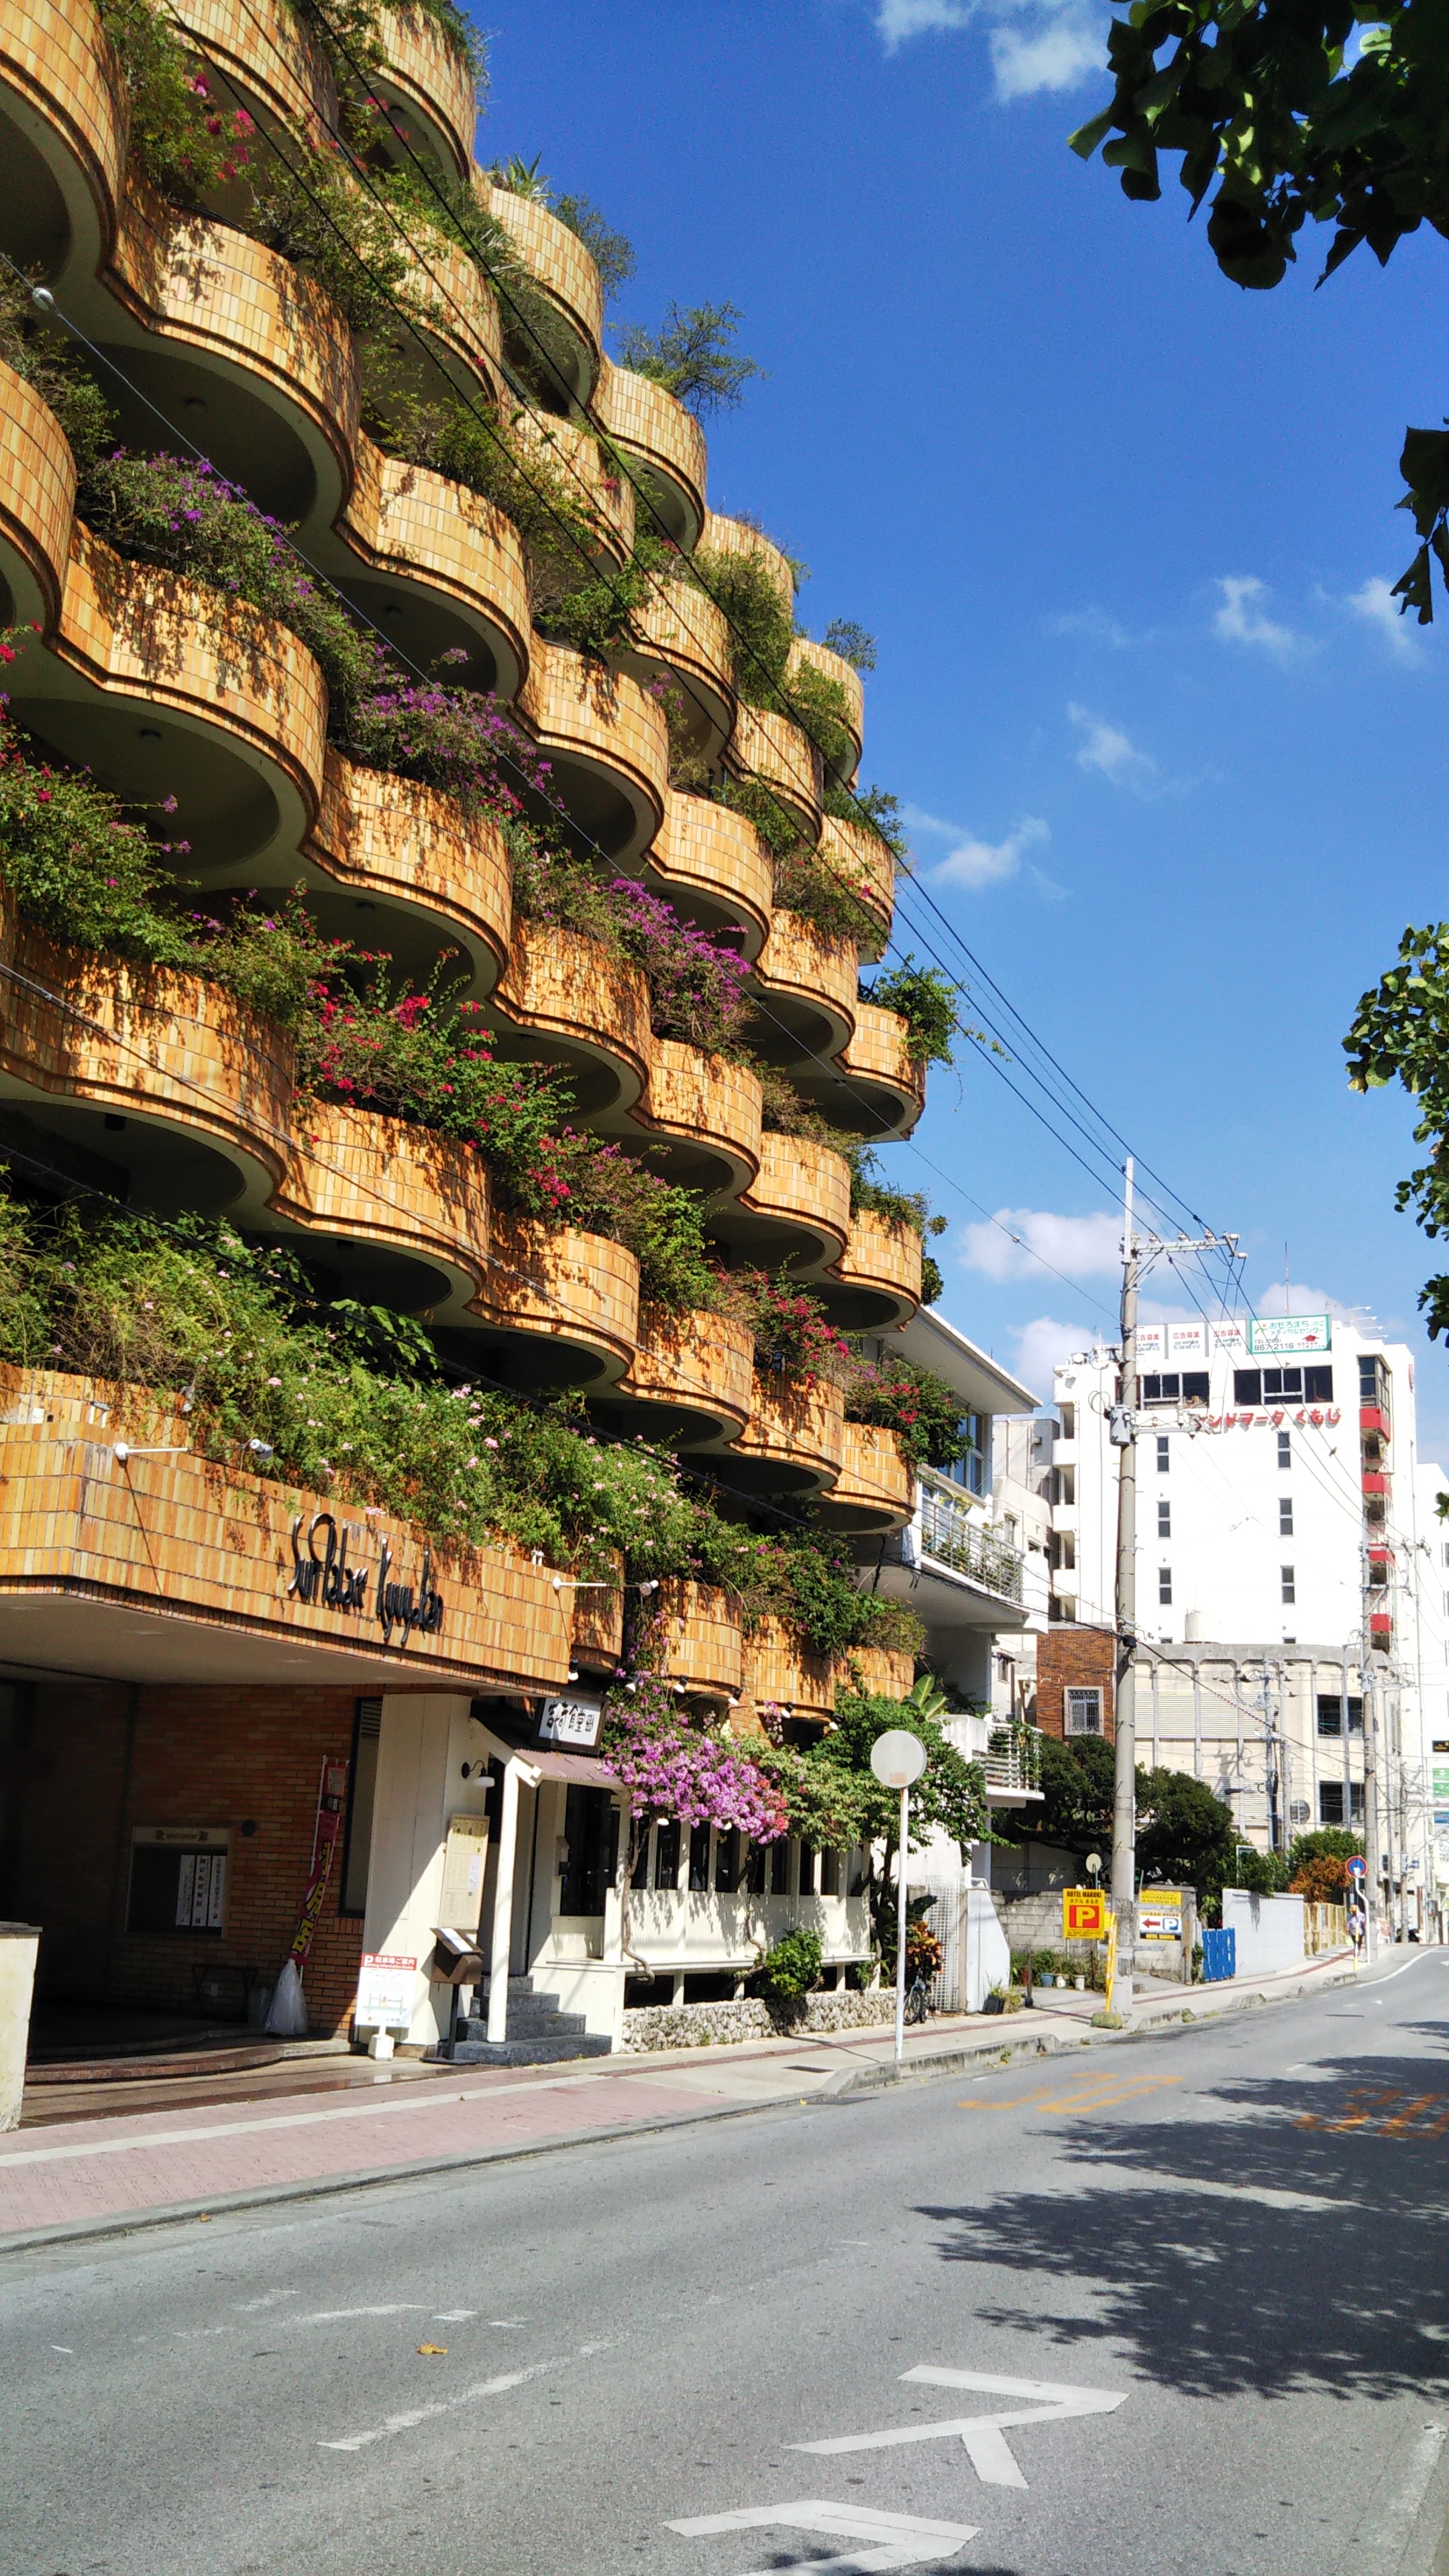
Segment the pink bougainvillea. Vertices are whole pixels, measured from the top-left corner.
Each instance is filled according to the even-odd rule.
[[[602,1751],[608,1767],[630,1796],[636,1825],[664,1818],[689,1827],[711,1823],[722,1830],[739,1830],[755,1843],[775,1842],[788,1828],[784,1800],[773,1782],[741,1753],[688,1723],[667,1685],[651,1676],[639,1675],[632,1694],[614,1693],[606,1706]]]

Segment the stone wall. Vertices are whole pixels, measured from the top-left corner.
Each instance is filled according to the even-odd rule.
[[[893,1992],[886,1990],[863,1993],[829,1991],[809,1995],[800,2014],[781,2006],[772,2007],[761,1998],[625,2009],[623,2016],[622,2051],[632,2053],[827,2032],[851,2028],[889,2028],[894,2012]]]

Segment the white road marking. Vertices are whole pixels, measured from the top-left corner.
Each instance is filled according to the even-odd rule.
[[[989,2392],[1028,2401],[1025,2407],[789,2446],[816,2455],[833,2455],[949,2437],[960,2437],[981,2482],[1023,2488],[1027,2484],[1004,2437],[1004,2429],[1113,2411],[1123,2403],[1126,2393],[1057,2383],[1030,2381],[921,2365],[901,2374],[903,2382]]]
[[[245,2302],[234,2303],[239,2313],[251,2313],[267,2309],[282,2302],[295,2298],[300,2293],[294,2289],[278,2289]]]
[[[288,2321],[299,2324],[321,2322],[337,2322],[363,2317],[383,2317],[418,2311],[425,2307],[425,2302],[409,2302],[355,2307],[341,2310],[311,2312]]]
[[[571,2360],[586,2358],[611,2348],[606,2342],[581,2346],[575,2354],[546,2359],[529,2367],[472,2384],[451,2396],[389,2415],[381,2424],[352,2435],[318,2443],[317,2447],[331,2451],[353,2453],[431,2420],[512,2389],[568,2366]]]
[[[806,2499],[771,2507],[754,2508],[669,2522],[665,2527],[684,2536],[709,2536],[734,2530],[784,2528],[816,2534],[860,2539],[867,2547],[824,2559],[775,2561],[770,2576],[787,2576],[790,2569],[809,2569],[811,2576],[825,2576],[825,2571],[884,2571],[905,2568],[954,2556],[980,2529],[815,2499]]]
[[[61,2346],[53,2344],[50,2348],[55,2352],[67,2354],[74,2358],[75,2348]]]
[[[450,2311],[434,2312],[432,2322],[456,2322],[467,2321],[476,2315],[476,2311],[460,2309]]]

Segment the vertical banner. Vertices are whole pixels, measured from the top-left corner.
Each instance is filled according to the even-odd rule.
[[[349,1764],[346,1760],[325,1759],[322,1765],[310,1876],[301,1918],[288,1955],[300,1972],[310,1952],[343,1825]]]

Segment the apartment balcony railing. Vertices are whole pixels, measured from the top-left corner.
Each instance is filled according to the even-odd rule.
[[[1040,1795],[1040,1765],[1039,1738],[1035,1729],[1023,1729],[993,1734],[989,1749],[980,1757],[988,1792],[1011,1793],[1027,1796]]]
[[[957,1487],[936,1471],[926,1466],[919,1470],[920,1538],[922,1553],[1017,1604],[1023,1600],[1024,1563],[1021,1553],[993,1536],[968,1510]]]

